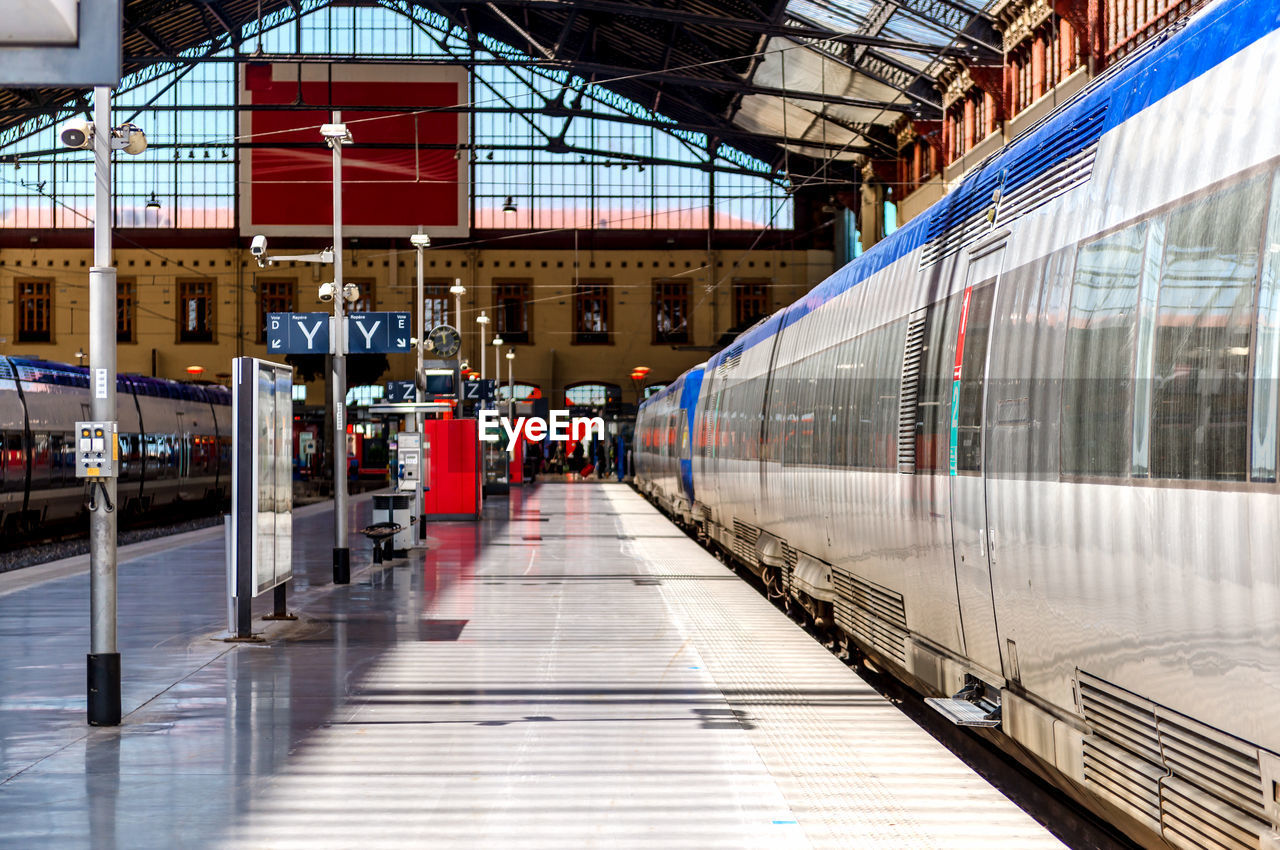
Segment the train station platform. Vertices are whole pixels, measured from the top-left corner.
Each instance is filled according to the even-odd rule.
[[[1061,847],[1057,840],[941,746],[756,592],[622,484],[543,484],[488,501],[483,522],[429,525],[429,547],[387,564],[371,565],[368,547],[353,533],[352,584],[330,585],[331,505],[308,506],[295,514],[295,623],[263,623],[267,644],[234,646],[212,639],[226,627],[221,530],[199,532],[121,552],[119,599],[126,715],[120,727],[93,729],[83,724],[88,581],[74,562],[0,576],[0,847],[70,848],[479,848],[1018,848]],[[350,505],[352,528],[369,520],[371,501],[357,496]]]

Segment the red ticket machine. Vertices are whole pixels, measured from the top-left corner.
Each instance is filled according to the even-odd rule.
[[[427,520],[474,520],[480,518],[482,468],[476,419],[442,419],[423,422],[425,442],[430,448],[430,461],[427,471],[429,487],[424,494],[424,510]]]

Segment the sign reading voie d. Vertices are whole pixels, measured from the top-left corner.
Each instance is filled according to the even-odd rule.
[[[347,350],[349,354],[410,352],[411,348],[411,321],[409,312],[358,312],[347,315]]]
[[[386,400],[390,402],[416,402],[416,383],[413,381],[388,381],[386,385]]]
[[[330,314],[323,312],[310,312],[308,313],[269,313],[267,317],[267,343],[268,351],[273,354],[330,354]]]

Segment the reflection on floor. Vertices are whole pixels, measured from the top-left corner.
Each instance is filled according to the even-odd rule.
[[[225,625],[221,533],[122,566],[120,630],[129,714],[118,730],[83,726],[83,674],[88,614],[86,577],[62,578],[0,597],[0,847],[179,848],[514,847],[523,848],[1054,847],[1056,842],[896,711],[754,592],[620,484],[585,486],[543,485],[488,500],[483,522],[432,524],[428,549],[374,568],[364,550],[353,553],[353,584],[338,588],[329,585],[331,516],[318,504],[295,517],[296,623],[272,626],[270,644],[229,646],[209,639]],[[368,521],[367,498],[351,504],[352,527]]]

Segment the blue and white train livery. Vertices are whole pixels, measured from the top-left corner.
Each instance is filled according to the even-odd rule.
[[[1066,790],[1151,846],[1252,848],[1280,846],[1280,441],[1280,100],[1280,5],[1260,0],[1226,0],[1209,6],[1097,79],[1071,101],[978,167],[947,197],[791,305],[754,327],[704,365],[687,454],[693,468],[691,505],[676,514],[874,662],[930,694],[977,704],[999,740],[1034,760]],[[683,493],[663,465],[637,462],[638,485],[669,511]],[[639,410],[636,443],[650,446],[673,402],[657,396]]]
[[[691,511],[694,499],[693,462],[691,451],[694,417],[703,379],[703,371],[700,365],[692,368],[646,401],[644,407],[649,427],[636,429],[637,443],[635,458],[637,480],[652,483],[651,493],[667,512],[692,523]]]

